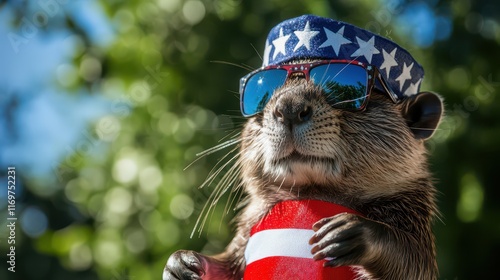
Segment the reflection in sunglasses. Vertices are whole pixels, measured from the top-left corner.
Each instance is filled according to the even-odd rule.
[[[359,108],[364,102],[367,96],[366,91],[366,86],[358,81],[356,85],[342,85],[335,81],[329,81],[324,85],[323,89],[325,90],[327,101],[332,107],[346,109],[350,109]]]
[[[266,92],[263,96],[259,102],[257,106],[257,110],[259,111],[263,111],[265,106],[267,105],[268,101],[270,98],[271,93],[268,91],[266,91]]]
[[[378,79],[382,87],[392,100],[393,102],[397,102],[397,98],[390,88],[388,88],[377,68],[372,65],[367,65],[356,61],[338,60],[332,60],[328,61],[318,61],[309,63],[299,64],[271,65],[257,70],[242,78],[240,82],[241,108],[243,115],[247,117],[262,112],[264,108],[276,90],[284,85],[286,81],[296,77],[301,76],[319,86],[323,91],[329,104],[333,107],[342,109],[355,110],[363,110],[368,102],[371,89],[375,83],[375,79]]]

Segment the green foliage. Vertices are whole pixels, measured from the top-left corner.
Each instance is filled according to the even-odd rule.
[[[189,237],[214,184],[197,190],[225,152],[220,152],[200,159],[184,170],[196,158],[196,154],[237,133],[244,121],[239,112],[238,81],[248,71],[244,68],[259,68],[267,31],[281,20],[307,13],[313,13],[346,21],[391,37],[414,54],[427,71],[422,89],[439,92],[446,100],[447,114],[440,129],[428,145],[431,152],[431,168],[436,174],[442,220],[436,221],[437,248],[442,279],[485,279],[493,273],[500,245],[498,171],[500,129],[498,125],[500,105],[497,98],[500,79],[498,48],[500,41],[499,22],[491,15],[480,15],[488,4],[468,1],[458,1],[450,6],[443,0],[434,9],[449,9],[453,27],[452,36],[427,48],[418,48],[411,41],[412,34],[405,34],[386,8],[373,1],[326,1],[157,0],[153,1],[100,1],[117,33],[112,45],[105,48],[91,45],[81,32],[74,30],[82,38],[84,51],[72,62],[78,69],[86,59],[96,59],[102,66],[101,77],[90,82],[80,77],[72,85],[59,85],[70,92],[77,85],[88,85],[110,100],[110,113],[91,125],[86,132],[93,138],[90,152],[83,155],[68,155],[55,172],[56,181],[40,181],[35,178],[25,178],[30,199],[26,202],[40,205],[48,214],[51,228],[35,240],[21,235],[18,279],[159,279],[168,256],[180,248],[212,253],[221,251],[233,235],[229,220],[235,211],[224,211],[224,200],[215,208],[201,234]],[[54,184],[58,189],[48,195],[39,191],[44,184]],[[66,164],[71,157],[80,159],[77,165]],[[212,61],[221,61],[245,66],[237,67]],[[390,18],[379,17],[384,11]]]
[[[353,109],[360,108],[366,98],[366,85],[365,85],[358,81],[356,85],[342,85],[335,81],[326,83],[323,87],[328,95],[327,94],[327,99],[329,103],[333,105],[338,106],[337,108]]]

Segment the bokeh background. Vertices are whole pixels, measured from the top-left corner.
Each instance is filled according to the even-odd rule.
[[[435,174],[442,217],[435,225],[441,279],[495,279],[500,257],[500,186],[499,182],[500,138],[500,5],[494,1],[478,0],[363,1],[207,0],[48,0],[26,1],[0,1],[0,179],[0,279],[160,279],[164,264],[170,254],[180,248],[212,253],[221,251],[231,237],[232,204],[225,210],[226,200],[222,199],[208,217],[202,232],[190,237],[197,219],[218,179],[203,189],[198,189],[213,168],[229,149],[203,157],[186,169],[198,153],[234,136],[245,122],[239,113],[238,86],[239,78],[260,65],[267,31],[284,19],[310,13],[346,21],[393,39],[410,51],[425,68],[427,74],[421,89],[439,92],[446,100],[447,115],[435,136],[428,144],[431,168]],[[16,167],[16,273],[7,272],[7,169],[10,165]]]

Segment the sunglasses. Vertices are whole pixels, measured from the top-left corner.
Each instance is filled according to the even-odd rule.
[[[284,85],[289,77],[293,77],[299,73],[304,75],[306,80],[311,81],[322,89],[326,97],[327,102],[334,108],[356,111],[364,110],[367,106],[372,89],[377,82],[377,88],[382,89],[391,99],[394,103],[398,103],[398,97],[390,88],[380,74],[379,70],[374,66],[351,60],[325,60],[302,64],[272,65],[254,71],[243,77],[240,81],[240,105],[243,116],[248,117],[261,113],[275,91]]]

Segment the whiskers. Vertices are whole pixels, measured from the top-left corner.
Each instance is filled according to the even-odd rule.
[[[238,192],[241,188],[241,182],[239,182],[239,174],[241,170],[241,165],[239,161],[239,143],[243,140],[239,137],[240,133],[236,133],[233,138],[221,143],[198,154],[197,153],[198,158],[185,168],[187,168],[199,160],[199,159],[232,146],[235,146],[221,158],[210,172],[208,176],[205,180],[199,187],[200,189],[208,186],[214,184],[215,180],[220,177],[220,179],[216,184],[214,189],[210,194],[199,215],[190,237],[191,239],[197,231],[201,237],[202,230],[205,226],[209,216],[213,215],[216,205],[225,194],[231,189],[223,213],[225,215],[230,212],[231,206],[240,200],[242,191],[238,197]]]
[[[209,186],[215,184],[214,188],[211,192],[198,217],[190,237],[191,239],[197,231],[201,236],[202,231],[205,226],[208,219],[213,214],[218,203],[229,190],[229,195],[223,211],[223,215],[228,214],[233,205],[237,204],[241,199],[243,192],[241,191],[242,185],[239,179],[239,175],[241,171],[241,163],[239,159],[239,152],[240,144],[243,139],[240,136],[242,132],[238,131],[228,134],[225,138],[231,138],[223,142],[196,155],[198,157],[184,169],[187,169],[202,158],[228,148],[232,147],[214,166],[205,180],[198,188],[201,189]],[[245,64],[239,64],[226,61],[215,60],[209,62],[233,66],[252,72],[255,68]],[[228,116],[239,121],[244,120],[239,117]],[[239,92],[230,90],[229,92],[235,95],[239,94]],[[236,125],[240,125],[238,122]]]
[[[243,64],[239,64],[225,61],[213,60],[215,61],[209,61],[212,63],[216,63],[229,65],[237,67],[248,71],[252,71],[256,69],[248,65]]]
[[[443,131],[443,129],[437,128],[428,128],[418,127],[414,127],[410,126],[409,128],[413,130],[429,131],[435,132],[436,131]]]

